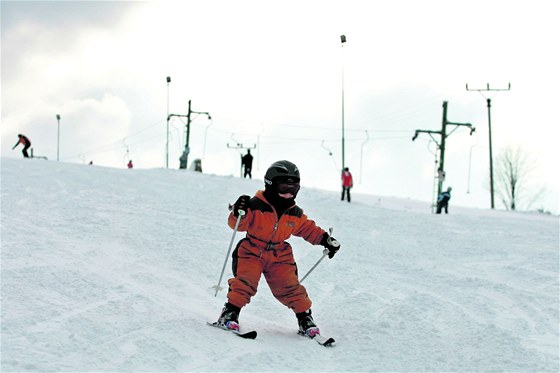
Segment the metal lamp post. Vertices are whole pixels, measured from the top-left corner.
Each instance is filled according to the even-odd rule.
[[[58,113],[56,116],[56,117],[58,125],[57,126],[57,161],[59,161],[59,152],[60,134],[60,121],[61,117]]]
[[[169,111],[169,87],[171,80],[172,79],[168,76],[166,79],[167,85],[167,113],[166,118],[167,118],[166,139],[166,168],[168,168],[168,166],[169,160],[168,162],[169,154],[169,118],[170,120]]]
[[[345,126],[344,119],[345,119],[344,106],[344,57],[342,53],[342,80],[341,84],[342,88],[341,96],[342,116],[342,170],[344,170],[345,166]],[[343,50],[344,43],[346,42],[346,38],[345,34],[340,36],[341,42],[341,50]]]

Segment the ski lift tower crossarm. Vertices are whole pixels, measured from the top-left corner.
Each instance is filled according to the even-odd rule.
[[[241,143],[237,143],[234,145],[233,146],[228,143],[227,146],[227,148],[231,149],[240,150],[245,150],[256,149],[257,146],[258,145],[254,144],[251,146],[245,146]],[[243,165],[241,162],[240,171],[240,177],[243,177]],[[244,154],[240,153],[240,156],[243,157],[243,155]]]
[[[191,124],[194,119],[190,119],[192,114],[196,114],[198,115],[203,114],[207,116],[210,121],[212,116],[207,112],[203,112],[193,111],[191,108],[191,100],[188,101],[188,112],[186,115],[178,114],[168,114],[167,121],[169,121],[173,117],[187,117],[186,132],[185,150],[180,158],[180,169],[186,169],[188,162],[188,155],[190,151],[189,145],[190,135],[190,130]]]
[[[169,127],[169,123],[172,117],[184,118],[188,118],[189,116],[185,114],[186,115],[180,114],[168,114],[167,119],[167,127]],[[187,166],[183,167],[183,163],[182,158],[183,160],[185,156],[183,152],[183,155],[179,158],[180,160],[180,164],[179,168],[181,169],[183,168],[187,168],[185,167]],[[185,158],[184,164],[186,165],[186,160]],[[187,121],[187,126],[189,126],[188,123]],[[187,147],[184,148],[187,149]]]
[[[452,133],[460,126],[465,126],[470,128],[470,135],[472,135],[475,130],[471,123],[461,123],[448,121],[447,116],[447,108],[448,102],[444,100],[443,105],[443,109],[442,128],[440,131],[430,130],[416,130],[414,136],[412,137],[412,141],[415,141],[420,133],[427,133],[437,145],[440,152],[440,156],[439,169],[445,175],[444,166],[445,154],[446,138]],[[442,190],[443,181],[441,178],[438,182],[438,196]],[[450,125],[457,126],[449,133],[447,133],[447,126]],[[440,135],[440,140],[439,142],[435,139],[433,135]]]

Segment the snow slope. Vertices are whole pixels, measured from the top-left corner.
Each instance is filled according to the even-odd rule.
[[[456,208],[451,204],[450,215],[432,215],[426,203],[354,194],[354,203],[340,202],[338,193],[305,188],[305,175],[297,202],[323,228],[334,227],[334,235],[343,245],[334,260],[324,260],[304,282],[314,303],[313,311],[323,335],[336,337],[338,345],[330,350],[296,334],[297,324],[293,313],[274,299],[263,279],[258,294],[241,312],[241,328],[259,330],[258,340],[244,340],[205,325],[216,319],[225,300],[225,291],[215,297],[211,287],[217,283],[232,234],[226,224],[227,206],[241,194],[252,194],[262,186],[262,180],[248,180],[167,169],[129,170],[37,160],[1,159],[1,371],[55,371],[470,371],[558,372],[559,368],[559,217]],[[295,237],[291,239],[301,275],[321,257],[321,249]],[[231,276],[230,259],[222,285]]]

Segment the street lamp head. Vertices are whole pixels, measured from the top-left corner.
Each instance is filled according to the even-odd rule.
[[[56,116],[57,121],[58,120],[62,119],[61,118],[61,117],[58,113]]]
[[[171,77],[168,76],[166,79],[167,83],[170,83],[171,81]]]
[[[342,44],[346,42],[346,37],[345,35],[341,35],[340,38],[341,38],[341,42]]]

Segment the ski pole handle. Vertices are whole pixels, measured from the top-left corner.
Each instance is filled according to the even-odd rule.
[[[241,218],[245,215],[245,211],[240,209],[238,211],[238,216],[230,242],[228,250],[222,269],[221,274],[219,278],[218,284],[212,287],[216,290],[215,295],[216,298],[218,292],[223,289],[220,285],[222,280],[225,269],[231,250],[234,240],[236,234],[240,223]]]

